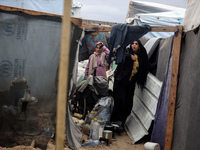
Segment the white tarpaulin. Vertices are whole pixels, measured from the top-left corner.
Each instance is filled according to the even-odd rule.
[[[0,5],[4,5],[9,6],[21,8],[33,10],[44,12],[52,13],[54,14],[58,14],[62,15],[63,14],[63,10],[64,0],[0,0]],[[71,16],[78,17],[80,17],[80,10],[82,6],[82,4],[77,2],[73,2],[72,5],[72,11]]]
[[[185,14],[185,10],[184,8],[174,7],[168,5],[156,4],[158,3],[144,2],[134,1],[132,4],[132,8],[131,13],[132,11],[132,16],[130,16],[126,19],[126,23],[136,25],[142,25],[146,24],[152,26],[174,26],[181,25],[183,19]],[[150,32],[145,35],[145,36],[149,38],[155,37],[166,38],[174,34],[175,33],[169,32]]]
[[[27,83],[30,88],[31,93],[40,100],[52,101],[52,96],[55,92],[55,82],[58,65],[59,58],[60,44],[61,26],[61,22],[53,21],[45,19],[41,19],[25,15],[23,16],[20,15],[3,13],[1,11],[0,16],[0,54],[0,90],[4,91],[9,89],[12,84],[11,83],[12,80],[17,77],[24,77],[27,81]]]
[[[175,11],[183,9],[183,8],[171,6],[170,5],[166,5],[157,3],[142,1],[131,1],[132,7],[131,14],[132,15],[127,17],[129,18],[135,16],[135,14],[139,14],[143,13],[141,14],[148,13],[158,13],[162,12]]]
[[[186,9],[185,16],[183,20],[182,24],[184,28],[185,33],[186,32],[194,29],[200,25],[200,1],[198,0],[188,0],[188,4]]]

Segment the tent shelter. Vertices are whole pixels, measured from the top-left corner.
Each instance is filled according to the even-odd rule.
[[[5,116],[2,117],[10,119],[7,121],[3,121],[1,131],[6,131],[11,132],[12,130],[7,129],[6,124],[8,123],[12,129],[17,129],[16,125],[22,128],[17,130],[27,135],[32,135],[45,134],[46,130],[48,127],[54,131],[55,127],[55,117],[57,98],[57,82],[58,78],[57,74],[59,61],[60,49],[61,25],[62,16],[53,14],[12,7],[1,5],[0,21],[1,33],[0,32],[1,40],[1,45],[0,49],[2,56],[0,61],[1,72],[0,70],[1,78],[1,113],[3,110]],[[39,114],[39,116],[33,120],[31,119],[23,125],[17,120],[7,117],[20,113],[16,111],[20,108],[17,104],[18,98],[23,98],[25,94],[20,94],[30,90],[31,96],[37,99],[33,105],[23,107],[23,111],[31,118],[34,118],[30,116]],[[70,19],[77,24],[71,23],[71,32],[70,44],[71,50],[69,54],[71,59],[69,61],[69,78],[71,78],[71,74],[75,58],[79,39],[82,32],[82,29],[77,26],[80,19]],[[21,87],[13,87],[11,92],[12,83],[10,82],[17,77],[25,77],[28,86],[27,90]],[[2,97],[2,93],[6,93],[3,91],[10,91],[9,94]],[[8,144],[6,139],[1,141],[1,144]],[[44,121],[44,116],[49,117],[49,121]],[[10,109],[14,110],[14,114],[10,113]],[[18,97],[13,97],[11,94],[16,95],[17,92]],[[28,138],[23,141],[29,143]],[[31,129],[37,130],[38,133],[34,132]],[[16,136],[17,140],[21,137]],[[48,137],[44,142],[43,140],[43,146]],[[10,114],[6,114],[7,110]],[[39,124],[41,120],[43,124]],[[48,113],[45,116],[44,113]]]
[[[175,149],[173,150],[181,149],[185,150],[190,149],[196,150],[200,148],[199,135],[199,119],[198,115],[200,105],[198,101],[199,95],[199,82],[198,78],[199,74],[198,65],[199,57],[199,21],[198,10],[200,3],[198,0],[188,0],[188,6],[185,16],[190,16],[190,13],[197,17],[195,19],[186,17],[183,21],[183,31],[182,26],[174,27],[152,27],[150,31],[156,31],[175,32],[174,40],[173,45],[173,57],[171,57],[167,63],[168,69],[165,73],[163,80],[161,92],[164,95],[162,101],[159,101],[157,108],[157,112],[162,112],[163,108],[166,108],[164,114],[163,112],[164,119],[158,115],[155,116],[156,124],[154,124],[154,128],[152,136],[153,141],[158,143],[166,150]],[[16,24],[15,22],[13,26],[10,22],[10,16],[9,19],[5,19],[3,27],[3,32],[1,34],[2,37],[8,38],[9,36],[16,35],[15,38],[16,42],[19,34],[24,35],[26,30],[26,24],[22,22]],[[52,22],[52,27],[58,27],[59,28],[57,32],[60,30],[59,19],[53,20],[57,17],[49,19],[44,16],[38,20],[38,16],[34,16],[20,13],[19,15],[29,19],[40,23],[44,21]],[[112,26],[101,26],[94,24],[82,24],[76,20],[75,23],[76,24],[80,23],[81,29],[82,28],[98,31],[110,31]],[[1,17],[6,15],[11,16],[15,16],[19,14],[15,12],[5,12],[5,8],[1,7],[2,12],[1,13]],[[5,70],[5,66],[9,66],[11,64],[6,61],[2,61],[2,64],[7,63],[6,65],[1,65]],[[18,27],[17,33],[13,32],[9,29],[13,29],[15,25]],[[79,28],[72,25],[73,30],[78,31],[80,36]],[[19,30],[18,26],[23,24],[24,30]],[[20,36],[23,37],[20,42],[26,42],[25,36]],[[9,75],[9,72],[3,71],[4,75]],[[147,105],[137,100],[138,104]],[[28,44],[26,45],[33,48],[38,45],[31,46]],[[54,80],[56,77],[56,68],[54,74]],[[30,49],[24,49],[26,53]],[[9,88],[9,80],[6,82]],[[71,42],[78,40],[74,37],[75,40],[71,40]],[[62,140],[65,139],[62,137],[58,137]],[[135,116],[135,118],[140,118],[140,116]],[[18,10],[13,8],[9,10]],[[35,32],[33,36],[39,33]],[[55,67],[55,69],[58,64],[58,60]],[[64,119],[59,121],[63,123]],[[41,56],[36,55],[39,59]],[[16,47],[14,48],[20,48],[20,46]],[[180,60],[180,67],[179,64],[179,58]],[[28,82],[32,80],[32,77]],[[41,100],[41,97],[37,98]],[[27,38],[30,39],[29,35]],[[164,52],[162,51],[159,55]],[[47,65],[49,63],[44,63]],[[35,92],[33,95],[37,94]],[[184,34],[181,32],[184,31]],[[42,71],[46,71],[45,69]],[[68,89],[64,89],[65,91]]]
[[[129,6],[129,10],[128,10],[125,23],[133,25],[140,25],[147,24],[151,26],[175,26],[180,25],[184,17],[185,11],[185,9],[183,8],[175,7],[167,5],[160,4],[156,3],[139,1],[130,1]],[[158,32],[149,32],[151,33],[147,33],[145,36],[149,38],[155,37],[166,38],[173,35],[173,33],[171,32],[164,32],[166,33]]]
[[[161,98],[159,99],[155,119],[154,127],[151,138],[152,142],[156,142],[160,144],[162,148],[166,150],[171,149],[175,150],[179,149],[183,150],[191,149],[198,150],[200,145],[199,138],[199,119],[198,115],[199,109],[199,102],[198,104],[199,95],[197,91],[199,91],[199,84],[198,82],[199,70],[197,65],[199,60],[199,21],[199,16],[198,14],[200,2],[196,0],[196,1],[189,0],[188,4],[182,24],[184,34],[180,37],[181,41],[180,66],[175,67],[181,69],[177,73],[177,78],[178,82],[177,89],[177,97],[176,94],[176,89],[172,90],[174,81],[173,82],[172,78],[175,74],[170,72],[174,70],[170,66],[172,63],[172,67],[175,62],[179,61],[179,56],[175,56],[174,50],[173,55],[173,62],[169,58],[168,65],[168,70],[165,71],[165,75],[163,79],[163,84],[160,95]],[[160,51],[159,58],[163,52],[164,55],[164,52]]]
[[[64,0],[56,0],[46,1],[42,0],[32,1],[20,0],[14,1],[16,0],[0,0],[0,4],[2,5],[14,7],[25,9],[38,11],[43,12],[54,14],[63,15],[63,8]],[[74,17],[80,17],[80,10],[82,6],[83,5],[79,2],[75,2],[72,0],[71,16]]]

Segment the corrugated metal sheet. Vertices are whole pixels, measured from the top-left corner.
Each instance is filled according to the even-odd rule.
[[[163,83],[154,76],[150,72],[147,77],[147,81],[145,85],[145,88],[142,90],[137,87],[136,87],[133,104],[132,112],[130,116],[127,119],[125,126],[125,128],[127,132],[133,141],[136,142],[146,135],[150,134],[148,132],[148,131],[155,116],[157,105],[158,100],[162,84]]]

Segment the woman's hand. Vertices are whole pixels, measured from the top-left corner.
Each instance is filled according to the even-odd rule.
[[[131,55],[131,58],[134,62],[136,59],[137,58],[133,55]]]

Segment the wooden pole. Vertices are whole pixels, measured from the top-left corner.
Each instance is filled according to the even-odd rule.
[[[128,11],[126,17],[126,19],[130,17],[132,17],[132,12],[133,2],[131,0],[129,3]]]
[[[181,44],[182,30],[182,26],[179,26],[178,29],[178,34],[175,38],[174,36],[173,56],[172,61],[172,65],[171,80],[170,89],[169,102],[168,109],[167,124],[166,128],[165,143],[165,150],[171,150],[172,143],[173,131],[174,120],[175,108],[176,101],[177,87],[178,78],[179,68],[179,62],[180,56]]]
[[[65,132],[65,126],[66,116],[67,110],[66,112],[67,104],[67,100],[66,102],[67,96],[67,90],[68,86],[67,81],[68,77],[69,59],[70,43],[71,23],[70,19],[71,11],[71,0],[65,0],[64,3],[64,15],[62,20],[62,24],[61,43],[60,55],[59,70],[58,88],[57,107],[57,112],[56,131],[56,150],[63,150],[64,146]]]

